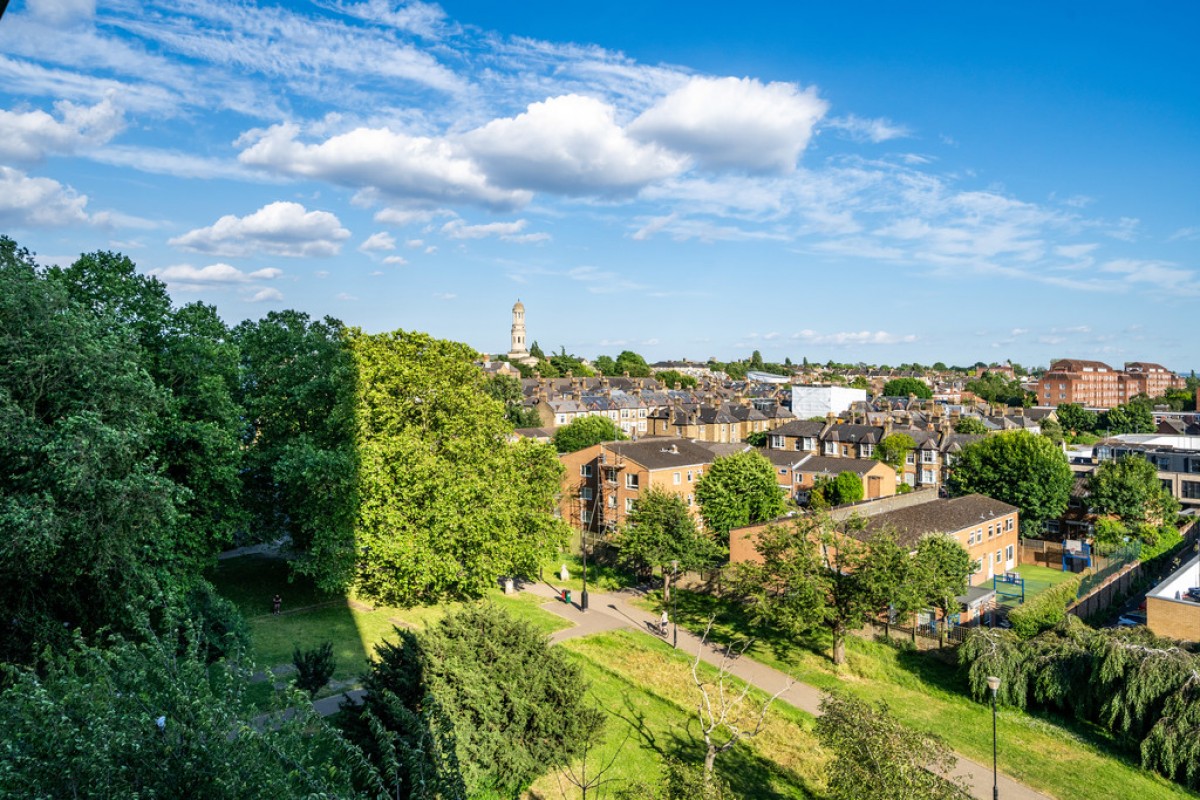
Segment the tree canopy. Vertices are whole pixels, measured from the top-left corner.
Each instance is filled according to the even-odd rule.
[[[681,571],[689,571],[710,565],[722,555],[722,549],[712,536],[699,530],[689,508],[679,494],[651,487],[639,497],[614,541],[620,563],[642,573],[656,567],[662,569],[665,597],[673,561]]]
[[[954,432],[961,434],[983,435],[989,433],[988,429],[981,420],[975,417],[962,417],[954,423]]]
[[[925,382],[916,378],[906,378],[888,380],[883,387],[882,395],[892,397],[906,397],[910,395],[914,395],[919,398],[928,399],[932,397],[932,390]]]
[[[574,420],[569,424],[558,429],[553,438],[553,444],[558,453],[571,453],[604,442],[624,440],[628,438],[609,417],[598,415],[589,415]]]
[[[774,467],[766,457],[756,451],[746,451],[716,458],[697,484],[695,496],[701,507],[701,515],[708,530],[726,539],[732,528],[775,519],[783,513],[785,490],[777,483]]]
[[[1098,415],[1078,404],[1065,403],[1058,406],[1055,413],[1064,430],[1074,433],[1092,432],[1096,430],[1099,419]]]
[[[947,487],[954,496],[978,493],[1017,507],[1020,511],[1023,527],[1029,529],[1045,520],[1060,516],[1066,508],[1074,477],[1064,454],[1045,437],[1019,430],[1002,432],[970,444],[961,451],[947,482]]]
[[[1143,457],[1130,455],[1101,463],[1088,478],[1088,502],[1090,507],[1100,513],[1116,516],[1126,523],[1145,522],[1159,523],[1172,519],[1179,509],[1179,504],[1159,480],[1156,466]]]
[[[1130,403],[1116,406],[1101,413],[1096,424],[1096,431],[1112,435],[1147,433],[1152,433],[1156,430],[1149,402],[1143,399],[1142,401],[1131,401]]]

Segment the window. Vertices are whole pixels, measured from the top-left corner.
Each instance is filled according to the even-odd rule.
[[[617,498],[615,494],[609,494],[607,498],[607,507],[615,509],[617,504]]]
[[[783,436],[775,435],[770,436],[770,446],[774,449],[783,449],[785,446],[785,440]]]
[[[1000,563],[1002,560],[1002,551],[998,549],[995,553],[995,563]]]
[[[693,495],[689,493],[686,497],[686,503],[689,507],[693,505]]]
[[[581,499],[589,501],[593,499],[593,491],[591,487],[583,487],[580,491],[580,497]]]
[[[814,439],[812,438],[803,438],[803,449],[807,451],[811,451],[816,449]]]
[[[1181,496],[1185,499],[1200,499],[1200,482],[1190,481],[1182,481],[1181,488]]]
[[[586,525],[590,525],[592,521],[593,516],[591,510],[587,509],[583,509],[581,512],[581,520],[582,524]]]
[[[688,472],[687,470],[687,481],[692,483],[693,479],[693,471],[689,470]]]
[[[842,456],[848,456],[849,452],[849,449],[847,445],[842,445],[841,452]]]
[[[921,463],[930,464],[936,463],[936,451],[932,450],[924,450],[921,454]]]
[[[616,482],[617,478],[617,472],[615,468],[606,468],[605,471],[605,480],[609,482]]]
[[[906,454],[905,463],[908,465],[915,465],[915,457],[914,453],[910,451]]]
[[[682,481],[681,472],[673,472],[673,485],[680,485]]]
[[[641,418],[645,418],[647,414],[646,409],[642,408],[638,409],[638,417]]]
[[[921,482],[926,484],[935,482],[934,471],[930,470],[921,470]]]
[[[592,477],[593,473],[593,468],[591,464],[583,464],[580,468],[580,475],[583,477]]]
[[[1190,458],[1190,472],[1195,473],[1200,473],[1200,458]]]
[[[632,490],[639,490],[639,482],[637,474],[627,474],[625,484],[626,488]]]
[[[987,532],[988,538],[992,538],[994,535],[993,526],[989,525],[987,529]]]
[[[1010,517],[1005,520],[1005,525],[1004,530],[1009,531],[1013,530],[1014,525],[1014,521],[1012,517]]]
[[[1005,557],[1006,561],[1011,562],[1014,557],[1014,545],[1008,545],[1005,549]]]
[[[863,444],[860,449],[861,457],[866,458],[872,458],[874,451],[874,445],[870,444]]]
[[[702,424],[703,425],[699,425],[699,431],[698,431],[700,436],[705,436],[706,426]]]
[[[633,498],[626,498],[625,503],[625,512],[632,512],[634,508],[634,502],[635,502]]]
[[[836,455],[837,450],[837,446],[835,442],[830,441],[825,443],[824,449],[826,454],[831,455]]]
[[[975,540],[977,544],[983,542],[983,532],[982,528],[975,530]]]
[[[1060,530],[1060,524],[1059,520],[1047,520],[1045,523],[1045,528],[1048,533],[1057,534]]]
[[[779,470],[779,474],[782,475],[786,476],[788,471],[786,467],[784,468],[780,468]]]

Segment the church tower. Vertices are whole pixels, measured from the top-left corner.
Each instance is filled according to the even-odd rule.
[[[511,346],[510,351],[507,355],[510,361],[532,365],[537,364],[536,359],[529,354],[527,344],[525,322],[525,306],[518,300],[512,309]]]

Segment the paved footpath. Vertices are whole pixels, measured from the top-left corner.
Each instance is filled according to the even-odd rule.
[[[578,606],[578,593],[572,592],[574,603],[569,606],[557,598],[557,590],[545,582],[525,585],[523,590],[549,599],[541,608],[572,622],[575,626],[555,633],[551,638],[552,642],[618,629],[639,630],[650,635],[657,629],[658,616],[632,605],[631,601],[638,596],[636,592],[601,593],[589,592],[589,610],[583,613]],[[743,656],[725,665],[729,673],[771,695],[785,688],[779,699],[811,714],[819,715],[822,692],[814,686],[792,681],[785,673]],[[957,764],[953,774],[963,778],[974,796],[980,800],[992,800],[993,778],[991,766],[981,764],[956,753]],[[678,628],[678,647],[686,653],[700,653],[702,660],[715,665],[721,664],[725,648],[702,641],[689,631]],[[1049,796],[1038,792],[1000,773],[998,781],[999,796],[1005,800],[1050,800]],[[670,642],[676,633],[673,629],[667,637]]]

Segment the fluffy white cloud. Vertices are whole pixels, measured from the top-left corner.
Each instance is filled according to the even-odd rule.
[[[394,255],[383,258],[383,263],[393,265],[401,266],[407,264],[408,260],[401,256]]]
[[[532,198],[529,192],[497,188],[472,160],[456,152],[454,147],[443,139],[410,136],[384,128],[359,128],[329,138],[317,145],[298,142],[299,126],[280,123],[267,129],[251,131],[239,138],[237,145],[246,147],[238,156],[241,163],[281,175],[322,180],[349,187],[373,190],[395,198],[442,203],[467,203],[497,208],[508,208],[525,204]]]
[[[628,133],[640,141],[657,143],[677,152],[691,155],[700,167],[711,169],[741,169],[757,172],[787,172],[792,170],[811,137],[814,125],[824,116],[829,104],[817,96],[815,88],[800,90],[795,84],[780,82],[766,84],[754,79],[694,77],[683,86],[664,97],[629,125]]]
[[[544,241],[550,238],[549,234],[541,233],[521,234],[527,224],[527,220],[522,219],[511,222],[500,222],[472,225],[468,225],[460,219],[456,219],[443,225],[441,232],[449,238],[462,240],[467,239],[479,239],[495,236],[506,241],[520,243],[530,243]]]
[[[190,250],[230,257],[244,256],[259,252],[291,257],[333,256],[340,251],[342,241],[351,236],[334,214],[323,211],[307,211],[304,206],[293,202],[274,202],[245,217],[225,215],[211,226],[193,230],[181,236],[170,239],[169,244]]]
[[[283,295],[278,289],[267,287],[256,291],[246,299],[250,302],[256,303],[270,301],[282,301]]]
[[[0,166],[0,225],[15,228],[40,227],[57,227],[90,222],[86,209],[88,198],[50,178],[30,177],[23,172],[9,167]]]
[[[37,18],[55,25],[67,25],[78,24],[91,20],[95,14],[95,0],[28,0],[27,5],[29,12]]]
[[[646,184],[681,172],[687,165],[686,159],[654,144],[643,144],[629,137],[615,121],[615,108],[594,98],[572,94],[551,98],[528,106],[526,111],[513,118],[496,119],[461,137],[461,142],[497,184],[512,188],[541,190],[570,196],[632,194]]]
[[[454,216],[454,212],[446,209],[405,208],[388,207],[377,212],[374,216],[375,222],[394,225],[399,227],[430,222],[437,217]]]
[[[1166,293],[1193,295],[1200,293],[1200,287],[1197,286],[1195,273],[1170,262],[1157,260],[1119,259],[1107,262],[1099,268],[1102,273],[1120,276],[1123,283],[1133,285],[1143,285]]]
[[[151,270],[150,274],[170,284],[215,285],[241,284],[264,280],[272,280],[282,275],[282,270],[275,268],[266,268],[251,272],[242,271],[231,265],[222,262],[199,268],[186,264],[168,266],[160,270]]]
[[[396,249],[396,242],[393,236],[385,232],[377,232],[368,237],[358,248],[361,252],[369,252],[390,251]]]
[[[115,107],[108,97],[91,107],[77,105],[68,101],[58,101],[54,106],[59,118],[40,110],[17,112],[0,109],[0,158],[18,161],[39,161],[48,154],[70,154],[80,149],[106,143],[125,126],[121,111]]]

